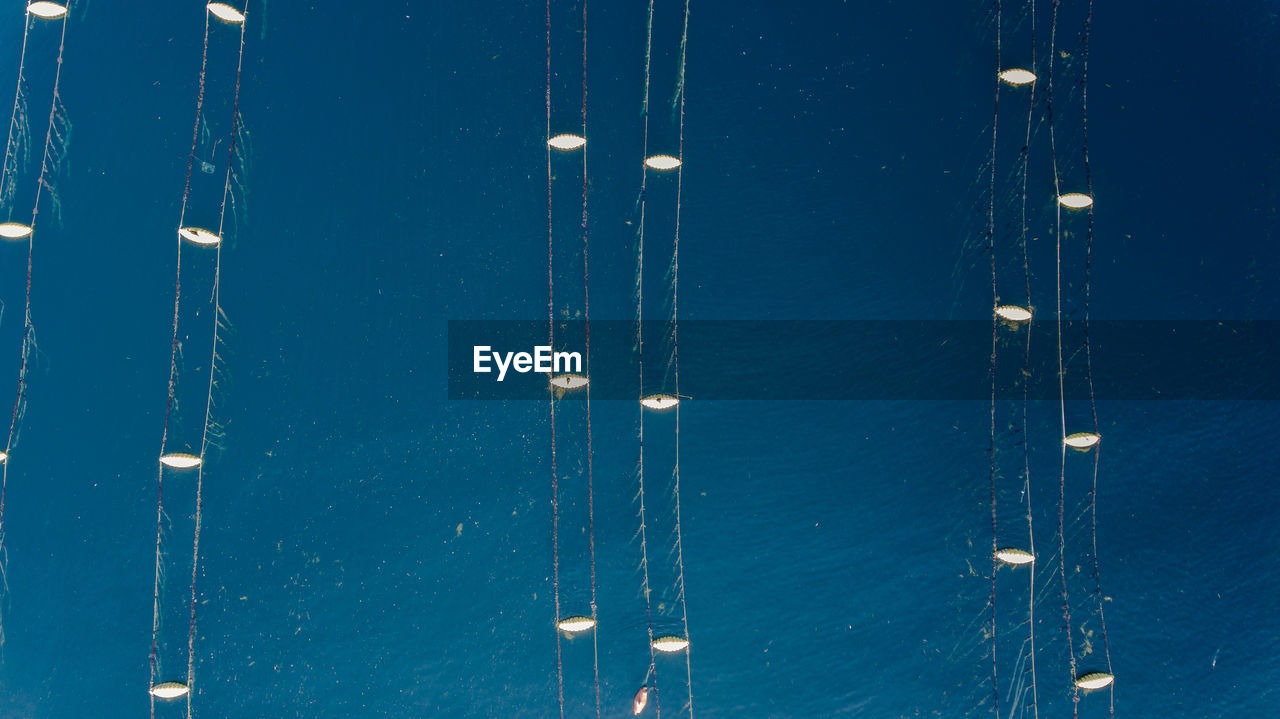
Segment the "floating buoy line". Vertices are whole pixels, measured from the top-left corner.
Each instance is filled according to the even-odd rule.
[[[1059,164],[1055,102],[1054,65],[1058,58],[1056,43],[1061,1],[1054,0],[1050,30],[1049,89],[1046,110],[1055,193],[1058,198],[1055,226],[1055,285],[1057,356],[1060,446],[1058,522],[1058,552],[1062,613],[1071,676],[1076,677],[1072,685],[1072,717],[1079,717],[1081,692],[1108,689],[1108,714],[1114,718],[1114,680],[1101,584],[1097,536],[1097,492],[1101,450],[1096,395],[1093,377],[1092,348],[1089,334],[1094,230],[1094,193],[1088,145],[1088,75],[1090,42],[1093,16],[1093,0],[1085,0],[1085,14],[1081,36],[1079,150],[1084,178],[1084,192],[1063,192],[1063,172]],[[1092,559],[1092,611],[1097,614],[1106,670],[1078,673],[1085,656],[1076,650],[1066,556],[1066,533],[1065,516],[1067,503],[1068,449],[1093,453],[1091,485],[1087,493],[1091,543],[1087,550]],[[1065,385],[1068,370],[1064,358],[1067,353],[1064,339],[1063,280],[1063,258],[1065,225],[1064,210],[1072,215],[1083,214],[1085,219],[1084,268],[1082,286],[1082,349],[1085,360],[1084,375],[1088,391],[1091,428],[1069,433]]]
[[[204,28],[195,116],[176,233],[176,256],[168,386],[158,464],[153,614],[148,687],[151,716],[156,717],[157,703],[185,699],[184,715],[191,718],[193,697],[198,687],[195,680],[195,645],[204,481],[210,450],[215,447],[222,431],[213,417],[215,380],[221,361],[219,346],[225,319],[220,303],[221,254],[228,229],[228,209],[235,206],[236,189],[244,179],[235,173],[245,136],[238,107],[243,63],[246,19],[244,11],[228,3],[212,2],[203,7]],[[184,603],[168,595],[166,577],[174,570],[190,572],[189,592]],[[235,53],[235,63],[210,67],[210,41]],[[184,347],[206,353],[208,365],[185,368]],[[166,552],[167,545],[185,537],[190,529],[190,554]],[[167,625],[186,623],[185,637],[179,638]],[[217,156],[217,146],[226,140],[226,156]],[[215,173],[219,160],[226,163],[220,176]],[[198,408],[195,413],[185,413],[188,404]],[[182,511],[171,514],[167,506],[176,506]],[[174,526],[183,522],[181,536]],[[210,91],[216,92],[214,102],[207,96]],[[199,161],[200,177],[193,175]]]
[[[10,121],[7,131],[3,165],[0,171],[0,242],[26,241],[26,266],[21,337],[18,342],[19,364],[9,426],[0,455],[0,648],[5,644],[3,609],[8,592],[4,523],[10,458],[18,442],[21,424],[26,408],[28,372],[36,347],[31,298],[36,229],[42,196],[48,195],[54,217],[60,216],[60,201],[53,182],[67,150],[69,126],[59,93],[70,3],[39,1],[26,5],[23,36]],[[56,58],[40,58],[43,70],[53,66],[46,127],[40,147],[40,162],[33,178],[27,170],[31,133],[26,100],[30,91],[26,72],[28,41],[33,33],[56,34],[58,41]],[[29,206],[25,204],[28,195],[19,196],[19,186],[34,189]]]
[[[589,268],[587,140],[587,1],[581,3],[580,14],[572,12],[574,4],[546,0],[546,78],[545,115],[547,215],[548,345],[566,341],[556,332],[559,323],[581,316],[584,329],[582,372],[566,372],[549,376],[549,390],[553,579],[556,649],[557,699],[560,719],[566,716],[566,641],[589,633],[595,717],[603,716],[598,645],[598,617],[595,539],[594,474],[590,372],[590,273]],[[579,482],[562,482],[561,472],[585,475],[585,517],[573,510],[581,506]],[[579,525],[586,539],[585,551],[566,552],[566,539],[577,538]],[[580,42],[558,43],[563,28],[565,37],[581,36]],[[586,597],[581,584],[582,565],[587,569]],[[572,207],[572,211],[561,218],[555,211],[557,207]],[[580,94],[572,86],[572,77],[580,73]],[[568,537],[562,536],[562,524],[574,526]],[[576,254],[581,253],[581,275],[574,266]],[[564,202],[555,202],[560,187],[565,188]],[[571,393],[576,395],[561,408],[562,400]],[[580,186],[572,183],[580,172]],[[565,609],[566,596],[573,610]]]
[[[688,613],[686,598],[680,495],[680,413],[682,405],[679,388],[679,244],[684,148],[685,86],[689,9],[687,0],[679,17],[663,15],[655,24],[655,3],[651,0],[647,7],[644,77],[642,174],[638,208],[636,291],[636,339],[639,379],[637,438],[640,449],[636,468],[641,577],[647,622],[649,671],[632,704],[637,715],[652,700],[656,717],[662,717],[663,696],[658,670],[658,655],[682,654],[686,697],[681,711],[694,716]],[[672,97],[672,113],[651,113],[655,85],[655,27],[667,38],[679,37],[678,51],[659,52],[663,68],[673,72],[670,87],[664,82],[657,87],[662,97]],[[673,537],[667,556],[674,556],[674,575],[658,583],[649,548],[651,515],[656,524],[670,523],[671,531],[658,535]],[[655,516],[645,502],[652,491],[647,485],[647,463],[659,462],[659,476],[671,476],[670,501],[670,514]],[[656,338],[645,336],[646,282],[662,292],[654,307],[659,313],[669,306],[669,314],[660,315],[665,332]],[[646,440],[646,413],[669,415],[655,420],[660,428],[671,428],[671,444]],[[647,240],[661,239],[656,251],[661,253],[670,237],[670,260],[659,253],[660,264],[646,268]],[[655,189],[661,193],[662,203],[670,202],[669,215],[653,214],[659,202]],[[669,597],[660,607],[655,620],[654,591]],[[658,625],[679,630],[678,634],[655,636]],[[676,623],[661,615],[678,607],[680,614]],[[656,373],[648,359],[652,353],[660,358]],[[669,222],[669,231],[660,223]],[[665,152],[652,152],[660,146]]]
[[[1114,690],[1098,563],[1096,494],[1100,440],[1088,329],[1094,200],[1087,141],[1088,46],[1092,20],[1092,0],[1069,3],[1085,12],[1082,28],[1080,126],[1083,182],[1068,186],[1058,155],[1059,124],[1054,112],[1056,78],[1061,79],[1060,61],[1072,56],[1057,45],[1062,0],[1052,0],[1045,66],[1038,65],[1037,0],[1019,2],[1013,32],[1027,43],[1008,57],[1003,2],[997,0],[994,7],[995,82],[988,175],[986,243],[990,261],[992,304],[989,423],[990,581],[986,630],[991,679],[989,702],[995,717],[1039,716],[1041,697],[1038,674],[1049,660],[1054,677],[1064,677],[1072,699],[1072,717],[1079,717],[1082,691]],[[1033,501],[1032,453],[1039,444],[1037,426],[1029,419],[1033,321],[1047,316],[1047,310],[1036,315],[1031,283],[1030,232],[1038,223],[1029,215],[1037,197],[1044,197],[1031,180],[1029,159],[1035,148],[1035,129],[1045,126],[1052,181],[1055,280],[1053,306],[1057,368],[1059,479],[1053,551],[1042,558],[1036,551],[1035,516],[1040,503]],[[1068,562],[1066,525],[1068,452],[1093,454],[1093,479],[1087,498],[1091,521],[1092,595],[1102,640],[1105,668],[1081,672],[1088,642],[1075,643],[1068,570],[1077,562]],[[1073,218],[1086,218],[1084,280],[1071,285],[1083,287],[1083,341],[1077,350],[1067,351],[1063,256],[1072,234],[1067,234]],[[1067,356],[1084,356],[1083,379],[1088,389],[1092,427],[1069,427],[1067,419]],[[1038,633],[1037,603],[1051,588],[1057,573],[1063,630],[1046,638]],[[1016,142],[1001,144],[1002,87],[1021,108],[1025,102],[1025,127]],[[1013,388],[1000,385],[1001,350],[1018,343],[1023,365]],[[1012,447],[1006,447],[997,417],[1002,388],[1021,394],[1020,405],[1007,425]],[[1008,271],[1020,263],[1020,299],[1000,292]],[[997,171],[1006,155],[1016,156],[1013,173]],[[1003,466],[1003,456],[1020,454],[1017,470]],[[1025,524],[1000,519],[1017,511],[1024,516]],[[1009,243],[1021,262],[1007,260],[1005,250]],[[997,182],[1006,175],[1015,186],[1005,191]],[[998,197],[1017,197],[1005,207]],[[1025,610],[1017,608],[1019,596],[1025,596]],[[1037,582],[1038,567],[1048,579]],[[1006,587],[1004,575],[1015,579]],[[1012,675],[1003,674],[1010,662]],[[1108,711],[1114,716],[1114,699]]]
[[[1032,716],[1038,716],[1037,645],[1035,613],[1036,553],[1032,509],[1031,463],[1026,438],[1028,431],[1028,379],[1031,355],[1031,321],[1034,317],[1028,253],[1028,179],[1033,123],[1036,105],[1036,76],[1035,0],[1027,0],[1025,49],[1017,54],[1027,66],[1006,67],[1004,5],[998,0],[994,8],[994,95],[988,170],[986,244],[990,262],[991,295],[994,306],[991,328],[989,429],[990,577],[986,630],[991,673],[990,700],[996,718],[1004,707],[1006,716],[1025,715],[1029,706]],[[998,367],[1003,335],[1023,345],[1021,371],[1018,380],[1023,394],[1018,413],[1008,423],[1022,435],[1022,448],[1017,464],[1006,473],[999,464],[1005,449],[997,442]],[[1002,86],[1006,86],[1016,108],[1025,107],[1025,121],[1011,187],[1003,193],[997,183],[1001,158],[1000,129]],[[1003,230],[1010,224],[997,204],[998,196],[1020,196],[1020,204],[1008,213],[1017,218],[1018,230],[1009,234],[1015,242],[1013,266],[1021,270],[1020,284],[1021,296],[1017,303],[1001,301]],[[1004,615],[1018,615],[1019,573],[1025,573],[1026,599],[1025,620],[1013,622],[1012,634],[1025,624],[1025,635],[1010,640],[1017,652],[1002,705],[1001,669],[1003,632],[1001,620]],[[1001,498],[1016,489],[1025,503],[1025,525],[1000,522]],[[998,580],[1002,566],[1013,570],[1012,585],[999,592]],[[1001,612],[1005,595],[1015,609]],[[1007,473],[1016,477],[1016,484],[1002,482]]]

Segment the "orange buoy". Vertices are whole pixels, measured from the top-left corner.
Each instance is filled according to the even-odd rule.
[[[647,704],[649,688],[646,686],[642,686],[635,695],[633,701],[633,714],[637,716],[641,714]]]

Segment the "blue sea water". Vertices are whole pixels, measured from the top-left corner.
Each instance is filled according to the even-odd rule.
[[[193,707],[198,716],[558,717],[552,574],[549,419],[545,402],[447,399],[446,321],[543,318],[547,308],[543,4],[250,2],[240,106],[249,140],[240,219],[222,251],[221,302],[228,318],[215,414],[226,433],[205,474]],[[62,222],[40,215],[31,304],[39,345],[20,441],[10,461],[5,505],[0,717],[140,716],[148,712],[157,457],[164,418],[173,303],[174,243],[200,68],[202,2],[78,3],[68,26],[61,94],[73,132],[57,186]],[[681,319],[987,319],[991,300],[983,237],[993,66],[990,3],[692,3],[689,19],[680,275]],[[984,401],[734,402],[709,399],[681,407],[681,508],[695,715],[706,717],[989,717],[992,663],[984,635],[989,587],[988,406]],[[1276,319],[1279,29],[1274,4],[1245,0],[1211,8],[1187,2],[1096,7],[1090,59],[1090,148],[1097,204],[1091,311],[1102,319]],[[1280,677],[1277,405],[1242,401],[1102,401],[1097,538],[1119,717],[1272,715]],[[592,318],[629,319],[633,314],[646,5],[596,2],[588,7]],[[625,716],[650,662],[639,564],[634,404],[599,402],[594,429],[600,670],[605,716]],[[1045,649],[1037,674],[1046,715],[1071,712],[1070,673],[1061,660],[1056,584],[1036,608]],[[1032,403],[1033,499],[1055,520],[1056,406]],[[564,641],[568,717],[594,715],[586,638]],[[0,13],[0,89],[15,81],[23,28],[20,2]],[[1093,535],[1076,497],[1065,523],[1075,547]],[[1107,716],[1106,693],[1082,696],[1081,716]],[[684,662],[661,657],[659,680],[675,681]],[[681,716],[682,695],[658,692],[664,712]],[[5,247],[5,302],[13,296],[10,247]],[[170,576],[166,589],[182,602],[186,577]],[[43,107],[29,99],[31,124],[43,131]],[[1049,269],[1035,270],[1036,293],[1049,292]],[[726,370],[769,359],[725,356]],[[564,568],[566,584],[583,581],[581,564]],[[998,656],[998,672],[1012,674],[1014,656]]]

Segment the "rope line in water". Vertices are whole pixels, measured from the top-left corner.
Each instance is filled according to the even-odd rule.
[[[564,682],[562,644],[558,623],[561,619],[559,536],[559,491],[557,457],[556,414],[556,400],[553,392],[549,400],[551,446],[552,498],[553,583],[556,645],[556,662],[559,716],[563,719],[565,715]],[[549,144],[545,146],[547,198],[548,306],[548,345],[554,348],[554,270],[551,148]],[[545,138],[551,137],[551,83],[552,79],[551,60],[551,0],[547,0],[545,9],[546,41]]]
[[[199,551],[202,523],[203,497],[202,487],[206,464],[202,462],[197,471],[195,525],[193,538],[191,583],[189,617],[187,682],[189,687],[194,687],[194,647],[197,628],[196,617]],[[215,274],[212,303],[214,309],[208,383],[209,390],[206,401],[201,441],[201,458],[207,456],[210,443],[210,429],[212,425],[213,391],[216,370],[220,359],[218,353],[221,309],[220,302],[220,285],[222,241],[215,248]],[[219,212],[218,236],[223,238],[228,197],[230,196],[233,161],[235,156],[239,113],[239,97],[241,80],[245,31],[245,24],[241,22],[231,127],[223,189]],[[187,693],[188,717],[191,713],[192,691]]]
[[[677,185],[672,267],[672,358],[674,380],[674,394],[679,399],[678,323],[679,249],[684,149],[686,55],[690,1],[685,0],[680,55],[678,93],[679,100],[678,153],[681,163],[677,170]],[[675,408],[675,437],[674,488],[678,594],[681,604],[684,639],[689,642],[688,616],[684,568],[680,492],[680,417],[681,407],[678,403]],[[691,719],[693,715],[693,700],[691,666],[691,643],[684,649],[688,692],[688,709]]]
[[[644,246],[646,222],[647,171],[641,163],[640,216],[638,232],[636,290],[636,350],[638,358],[639,385],[637,403],[639,408],[638,431],[639,454],[637,472],[640,526],[639,530],[641,550],[642,588],[645,604],[649,656],[650,660],[646,683],[650,674],[653,678],[653,696],[656,718],[661,719],[661,695],[657,670],[655,650],[653,646],[654,635],[647,541],[647,515],[645,499],[644,446],[644,407],[638,403],[644,398],[643,319],[643,290]],[[642,104],[643,140],[642,160],[648,157],[649,131],[649,109],[651,94],[651,70],[654,0],[649,0],[647,8],[643,100]]]
[[[58,162],[51,162],[51,150],[55,140],[64,144],[67,138],[55,128],[61,103],[59,92],[70,4],[67,11],[60,19],[59,43],[48,118],[28,233],[23,326],[20,348],[20,362],[10,422],[4,448],[5,458],[0,463],[0,601],[8,594],[7,571],[7,552],[4,547],[4,521],[7,498],[7,477],[10,454],[15,446],[20,423],[25,413],[29,367],[34,344],[34,326],[32,316],[32,295],[35,228],[42,194],[46,191],[52,193],[54,188],[46,176]],[[14,101],[5,148],[4,164],[0,171],[0,202],[8,203],[7,194],[16,193],[18,160],[15,150],[15,132],[19,146],[24,144],[30,129],[24,110],[25,57],[32,21],[31,13],[26,11]],[[4,646],[3,622],[0,618],[0,647]]]
[[[996,428],[997,370],[999,318],[993,311],[991,329],[991,347],[989,361],[990,399],[989,410],[989,495],[991,535],[990,584],[988,603],[993,706],[996,719],[1000,717],[999,681],[997,649],[996,575],[998,568],[998,530],[996,477],[997,473]],[[1000,85],[999,73],[1002,69],[1002,0],[995,0],[994,74],[995,79],[989,163],[989,176],[986,241],[990,264],[992,307],[999,305],[997,251],[995,236],[996,179],[997,174]]]
[[[1027,308],[1032,307],[1031,280],[1028,235],[1028,184],[1030,153],[1036,93],[1034,81],[1028,89],[1028,97],[1024,141],[1021,151],[1021,172],[1022,188],[1020,214],[1019,241],[1022,252],[1025,299]],[[1029,431],[1029,380],[1031,369],[1031,331],[1028,324],[1023,373],[1022,425],[1024,490],[1026,511],[1028,550],[1034,558],[1036,552],[1033,526]],[[1038,688],[1036,667],[1035,592],[1036,560],[1028,568],[1028,636],[1030,676],[1033,716],[1038,719]],[[1036,0],[1029,0],[1030,44],[1030,67],[1034,74],[1036,67]]]
[[[636,467],[636,479],[639,486],[640,514],[640,550],[641,588],[644,592],[645,624],[649,639],[649,669],[645,677],[653,676],[654,715],[662,719],[662,694],[659,690],[657,656],[653,647],[653,591],[649,584],[648,511],[645,506],[644,461],[644,407],[638,403],[644,396],[644,244],[646,207],[646,193],[648,193],[649,173],[641,163],[640,178],[640,225],[636,251],[636,353],[639,360],[640,388],[636,400],[640,411],[637,437],[640,447],[640,457]],[[653,52],[653,18],[654,0],[649,0],[645,21],[644,76],[643,125],[643,158],[649,156],[649,107]]]
[[[597,719],[602,715],[601,687],[599,661],[598,601],[596,556],[593,458],[594,454],[591,397],[591,385],[589,380],[586,389],[587,485],[590,579],[590,608],[593,625],[592,631],[593,653],[593,677],[596,713]],[[587,151],[585,145],[582,149],[582,206],[581,227],[583,250],[584,344],[584,367],[589,379],[591,373],[590,354],[590,341],[589,236]],[[583,0],[582,5],[582,86],[581,115],[582,137],[587,138],[587,107],[588,91],[587,68],[587,16],[588,2]]]
[[[674,529],[674,543],[669,554],[674,554],[675,579],[673,589],[680,604],[682,631],[687,643],[689,634],[680,492],[680,436],[681,415],[679,383],[679,234],[682,208],[685,105],[685,80],[690,2],[686,0],[683,9],[676,81],[672,101],[672,109],[678,118],[676,152],[681,162],[676,167],[676,190],[671,260],[667,266],[671,292],[670,329],[671,349],[662,372],[664,377],[669,373],[672,377],[672,391],[676,398],[673,439],[674,460],[671,473]],[[642,404],[638,426],[640,456],[637,468],[641,524],[639,531],[650,659],[649,675],[653,677],[653,695],[656,716],[661,717],[662,699],[657,672],[654,638],[651,579],[648,569],[646,486],[645,481],[645,411]],[[640,214],[636,285],[636,348],[640,355],[639,370],[640,379],[639,400],[646,398],[643,329],[644,242],[647,225],[647,170],[643,172],[639,202]],[[651,90],[654,4],[651,0],[647,7],[643,110],[643,157],[649,158],[649,108],[652,101]],[[688,713],[693,716],[692,672],[689,650],[686,643],[685,653]]]
[[[1090,334],[1090,314],[1093,248],[1095,225],[1095,212],[1092,204],[1089,210],[1086,238],[1085,276],[1083,285],[1084,299],[1084,345],[1086,361],[1086,375],[1089,393],[1093,432],[1100,435],[1093,371],[1092,350]],[[1092,538],[1093,572],[1095,583],[1095,596],[1098,609],[1107,673],[1114,674],[1112,664],[1101,583],[1097,539],[1097,498],[1101,443],[1094,447],[1094,461],[1090,496],[1090,507]],[[1081,96],[1082,100],[1082,151],[1087,193],[1093,198],[1093,187],[1088,138],[1088,82],[1089,54],[1094,5],[1093,0],[1089,0],[1083,36]],[[1109,687],[1109,717],[1115,717],[1114,681]]]
[[[226,167],[219,206],[212,292],[210,302],[213,310],[209,370],[199,451],[200,462],[196,470],[194,524],[191,555],[191,575],[189,591],[185,704],[188,719],[192,716],[195,685],[195,641],[197,630],[197,612],[200,542],[203,520],[203,481],[213,430],[213,388],[219,363],[220,322],[223,316],[220,301],[221,257],[239,130],[239,107],[245,39],[245,21],[240,21],[237,57]],[[178,358],[180,347],[179,339],[182,293],[182,237],[179,233],[176,257],[174,302],[168,387],[163,425],[160,456],[166,455],[179,383]],[[159,647],[161,591],[164,575],[163,563],[164,509],[164,467],[162,463],[158,472],[152,639],[150,653],[150,686],[154,687],[159,676]],[[193,169],[199,142],[201,121],[204,107],[211,21],[206,9],[195,117],[182,197],[178,228],[184,228],[190,201]],[[150,712],[154,719],[156,696],[150,695]]]
[[[1048,96],[1046,103],[1046,113],[1049,130],[1052,169],[1055,192],[1055,324],[1057,343],[1057,375],[1059,398],[1060,437],[1067,437],[1065,413],[1065,375],[1062,326],[1062,205],[1056,199],[1061,197],[1061,180],[1056,149],[1056,131],[1054,115],[1056,40],[1060,0],[1053,0],[1050,27]],[[1078,717],[1080,692],[1075,680],[1078,676],[1068,590],[1067,571],[1065,560],[1066,445],[1063,441],[1060,448],[1059,496],[1058,511],[1058,557],[1061,588],[1062,616],[1067,643],[1072,693],[1072,717]]]
[[[602,702],[599,663],[598,622],[598,582],[596,562],[595,531],[593,436],[590,380],[587,381],[585,410],[586,428],[587,521],[585,529],[588,536],[590,590],[589,609],[592,622],[592,656],[594,697],[597,717],[601,716]],[[553,203],[554,176],[552,166],[551,123],[553,64],[552,21],[552,2],[547,0],[545,7],[546,36],[545,57],[545,127],[547,175],[548,328],[549,342],[554,347],[555,327],[555,237]],[[561,392],[552,385],[550,391],[553,514],[552,521],[553,564],[556,620],[558,705],[563,718],[565,711],[563,646],[558,623],[564,619],[559,586],[560,564],[560,534],[558,458],[560,438],[557,423],[557,403]],[[583,302],[586,366],[589,377],[590,355],[589,224],[588,197],[589,185],[585,144],[581,161],[582,174],[580,227],[582,246]],[[585,140],[587,133],[587,4],[582,2],[581,62],[582,82],[579,113],[581,137]]]
[[[18,67],[18,78],[15,89],[14,100],[5,148],[4,164],[0,171],[0,200],[7,200],[5,191],[9,186],[7,177],[11,171],[10,164],[12,160],[16,164],[12,169],[15,173],[17,160],[14,151],[14,137],[16,132],[19,139],[19,144],[23,144],[22,140],[26,135],[27,129],[23,109],[24,103],[22,89],[24,82],[25,57],[31,25],[31,13],[26,13],[24,19],[24,31]]]

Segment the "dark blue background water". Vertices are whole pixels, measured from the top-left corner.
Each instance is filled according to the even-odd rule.
[[[231,323],[218,414],[228,432],[206,475],[195,709],[203,716],[553,716],[556,712],[546,405],[446,401],[446,319],[536,319],[546,313],[542,5],[251,3],[241,108],[251,139],[246,220],[223,251],[222,302]],[[0,714],[13,717],[138,716],[147,712],[156,458],[163,415],[172,306],[173,248],[200,54],[202,3],[92,3],[70,22],[62,93],[74,131],[66,171],[57,180],[64,223],[39,228],[32,299],[40,351],[19,449],[11,460],[4,531],[8,556]],[[694,3],[689,28],[681,278],[682,318],[986,318],[990,305],[986,259],[964,248],[980,244],[992,65],[986,3]],[[991,679],[979,622],[987,597],[987,408],[982,402],[709,402],[689,402],[682,412],[683,521],[695,711],[699,716],[978,716]],[[1269,2],[1098,7],[1091,54],[1090,131],[1098,207],[1093,314],[1110,319],[1276,318],[1278,27]],[[1104,402],[1098,540],[1121,717],[1267,715],[1278,698],[1276,408],[1272,403]],[[641,3],[596,3],[591,10],[593,317],[630,317],[645,14]],[[623,716],[648,664],[635,532],[633,407],[602,405],[595,439],[602,679],[608,716]],[[10,6],[0,23],[4,83],[15,78],[21,11]],[[1060,716],[1068,673],[1047,661],[1039,675]],[[1106,695],[1085,696],[1081,713],[1098,717]],[[567,652],[566,671],[581,680],[584,653]],[[1052,439],[1054,407],[1036,407]],[[571,695],[573,717],[590,699]]]

